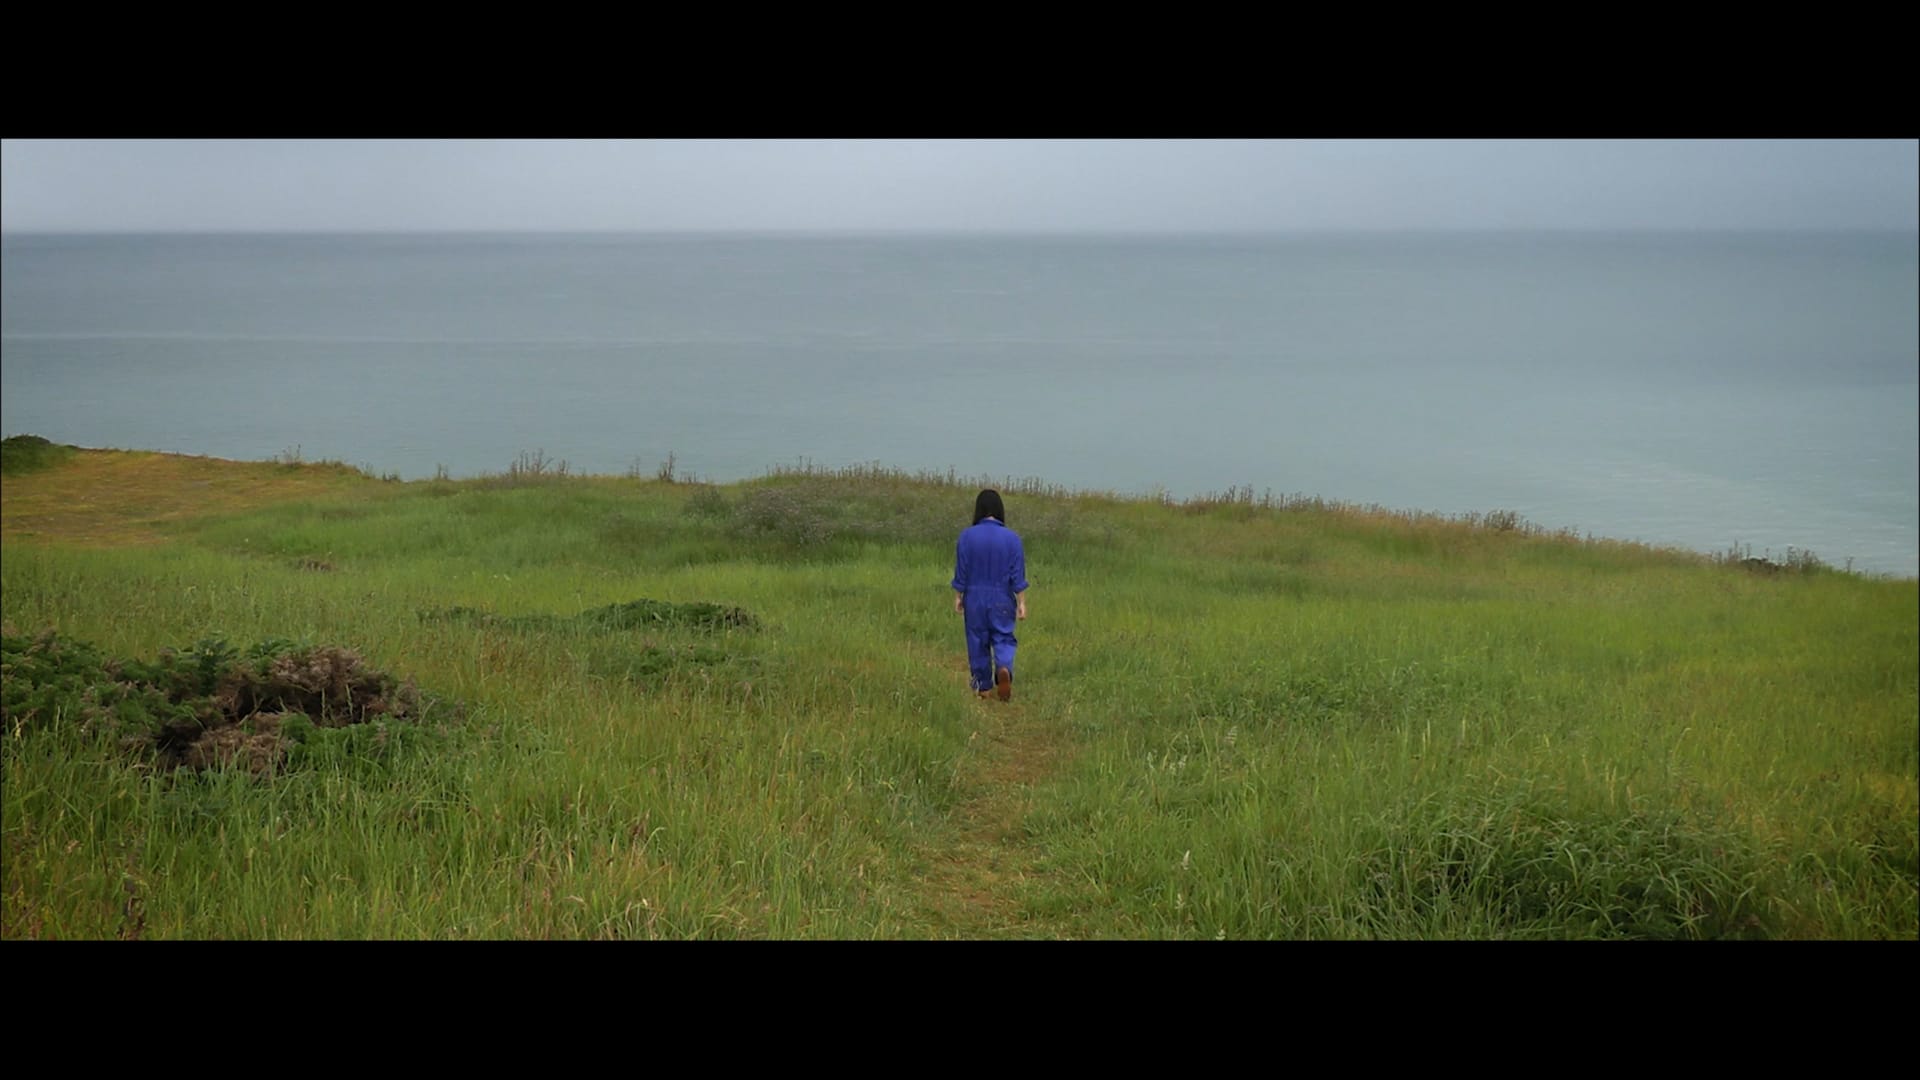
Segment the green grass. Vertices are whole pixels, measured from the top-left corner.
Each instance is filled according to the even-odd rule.
[[[42,437],[31,435],[17,435],[0,440],[0,475],[17,476],[46,470],[71,460],[76,450],[72,447],[54,443]]]
[[[1762,574],[1733,561],[1548,535],[1495,515],[1470,522],[1236,493],[1183,506],[1013,484],[1007,498],[1034,580],[1012,705],[973,700],[946,581],[974,485],[883,470],[798,471],[731,486],[544,475],[397,484],[342,477],[284,485],[194,514],[130,509],[148,542],[102,545],[127,531],[98,509],[67,538],[50,509],[22,536],[10,520],[77,464],[9,479],[0,608],[19,632],[50,628],[136,660],[209,638],[338,644],[469,709],[454,734],[374,754],[342,751],[264,780],[236,770],[160,773],[73,729],[7,726],[2,931],[7,938],[913,937],[1234,938],[1914,938],[1920,931],[1920,842],[1916,841],[1920,612],[1916,583],[1842,574],[1811,563]]]

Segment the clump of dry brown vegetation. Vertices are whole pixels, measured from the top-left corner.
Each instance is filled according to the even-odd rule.
[[[81,735],[110,739],[133,758],[163,770],[240,765],[255,773],[270,773],[286,766],[297,748],[334,730],[371,725],[372,737],[355,742],[376,749],[385,747],[390,726],[458,720],[462,710],[367,662],[358,652],[335,645],[301,645],[274,639],[241,651],[211,639],[184,650],[166,650],[153,662],[110,658],[89,644],[48,630],[32,637],[6,629],[0,666],[0,718],[15,732],[70,729]]]

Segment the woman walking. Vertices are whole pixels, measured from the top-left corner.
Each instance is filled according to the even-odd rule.
[[[955,611],[963,614],[973,689],[983,697],[995,692],[1002,702],[1010,699],[1016,641],[1014,623],[1027,617],[1024,594],[1028,587],[1023,546],[1019,535],[1007,527],[1003,502],[997,490],[981,490],[976,499],[972,525],[960,533],[953,581]]]

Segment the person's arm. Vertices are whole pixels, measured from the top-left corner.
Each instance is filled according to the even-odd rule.
[[[1024,545],[1016,535],[1015,542],[1011,581],[1016,601],[1016,620],[1024,620],[1027,616],[1025,594],[1029,586],[1025,571]]]
[[[954,610],[958,613],[964,613],[964,595],[967,584],[967,564],[964,551],[964,533],[962,540],[956,542],[955,570],[951,585],[955,591],[954,600]]]

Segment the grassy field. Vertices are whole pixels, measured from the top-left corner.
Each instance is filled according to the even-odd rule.
[[[1234,493],[1183,504],[1062,492],[1029,482],[1007,488],[1010,524],[1026,538],[1032,590],[1011,704],[974,699],[946,579],[976,484],[872,469],[796,472],[728,486],[528,472],[462,481],[385,482],[340,466],[63,449],[10,442],[0,497],[0,603],[9,641],[4,771],[4,938],[1915,938],[1919,933],[1920,592],[1914,583],[1546,535],[1502,514],[1468,522]],[[335,646],[449,704],[445,724],[370,723],[324,731],[262,776],[240,764],[167,770],[82,716],[99,693],[37,675],[72,639],[165,678],[261,642]]]

